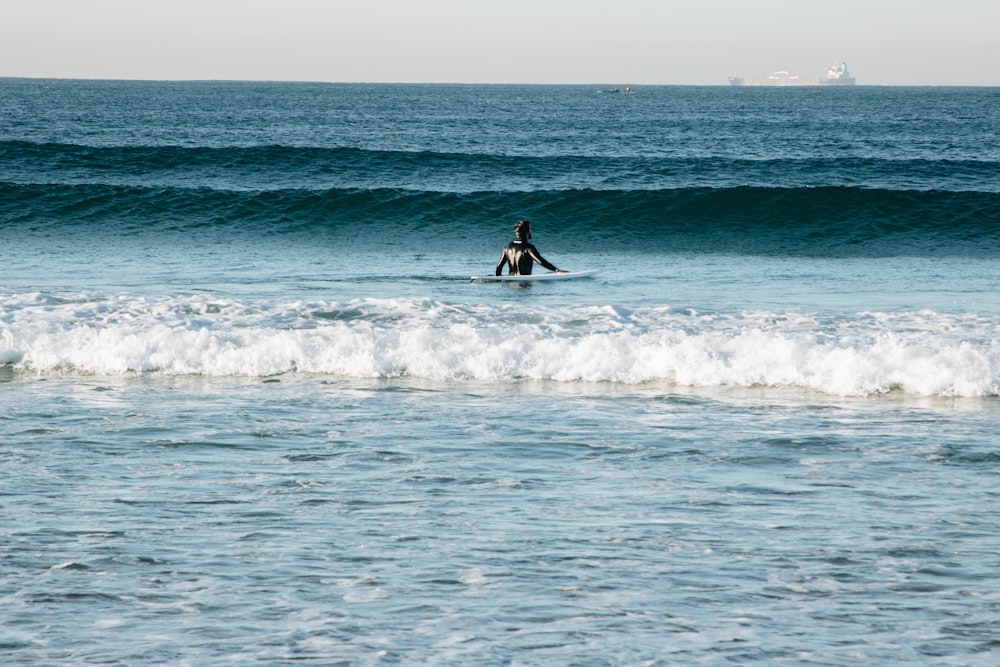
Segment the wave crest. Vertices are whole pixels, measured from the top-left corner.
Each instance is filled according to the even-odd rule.
[[[950,255],[993,257],[1000,255],[1000,194],[869,190],[850,188],[700,188],[654,191],[557,190],[523,193],[491,191],[468,193],[427,192],[395,189],[293,189],[257,192],[226,191],[207,188],[113,186],[105,185],[18,185],[0,183],[0,227],[7,233],[153,234],[211,228],[259,235],[312,234],[358,229],[371,238],[418,244],[424,235],[413,235],[416,230],[442,233],[427,243],[468,241],[475,247],[494,242],[495,220],[529,217],[544,224],[547,237],[569,247],[599,243],[613,249],[638,252],[691,251],[833,256]]]

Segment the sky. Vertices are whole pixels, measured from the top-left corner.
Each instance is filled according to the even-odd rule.
[[[781,69],[808,79],[820,77],[833,62],[845,61],[860,85],[1000,85],[1000,0],[152,0],[0,0],[0,77],[269,80],[355,82],[570,83],[725,85],[729,76],[762,77]]]

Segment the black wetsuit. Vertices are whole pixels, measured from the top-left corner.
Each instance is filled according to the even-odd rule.
[[[515,240],[505,247],[495,271],[495,275],[500,276],[504,265],[509,264],[509,275],[531,275],[534,261],[551,271],[558,271],[556,267],[542,257],[534,246],[527,241]]]

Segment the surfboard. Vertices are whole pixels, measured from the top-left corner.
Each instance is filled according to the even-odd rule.
[[[530,282],[543,281],[566,280],[589,277],[600,273],[603,269],[589,269],[579,271],[560,273],[555,272],[527,275],[506,275],[496,276],[492,275],[478,276],[471,276],[472,282]]]

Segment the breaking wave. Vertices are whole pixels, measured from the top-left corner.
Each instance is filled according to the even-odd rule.
[[[301,373],[360,378],[412,377],[431,380],[510,382],[532,380],[640,385],[657,382],[687,387],[787,387],[841,396],[866,396],[898,391],[908,395],[975,397],[1000,395],[1000,348],[994,335],[1000,320],[976,315],[947,315],[929,311],[828,316],[811,313],[750,312],[723,314],[655,307],[629,309],[609,306],[541,307],[453,304],[424,299],[361,299],[348,302],[250,303],[204,296],[111,298],[82,294],[69,298],[38,293],[3,297],[0,362],[23,373],[115,375],[133,374],[256,377]]]

